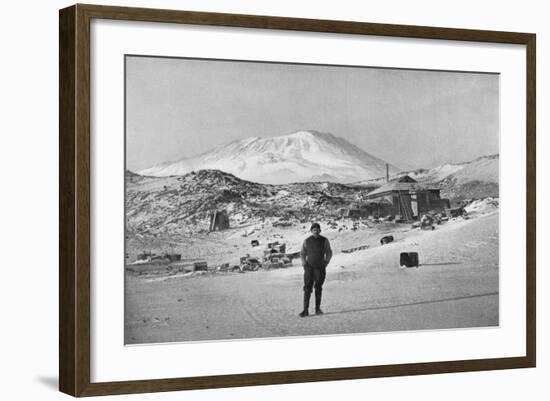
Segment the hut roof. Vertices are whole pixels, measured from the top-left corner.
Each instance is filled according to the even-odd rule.
[[[372,198],[385,193],[397,191],[408,191],[415,190],[413,191],[424,190],[441,190],[433,184],[429,184],[425,183],[423,184],[419,183],[410,177],[408,176],[404,176],[397,179],[389,182],[374,190],[367,194],[367,198]]]

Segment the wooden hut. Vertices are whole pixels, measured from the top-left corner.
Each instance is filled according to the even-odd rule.
[[[440,189],[433,184],[419,183],[408,175],[395,179],[374,190],[366,195],[367,201],[390,203],[389,214],[393,216],[400,215],[403,220],[413,220],[418,218],[421,214],[431,211],[442,211],[450,207],[450,203],[448,199],[442,199],[440,196]]]
[[[381,199],[374,201],[370,200],[356,205],[352,205],[350,208],[346,209],[343,216],[352,219],[358,219],[367,218],[371,216],[376,217],[383,217],[392,215],[393,211],[393,206],[390,202],[385,199]]]

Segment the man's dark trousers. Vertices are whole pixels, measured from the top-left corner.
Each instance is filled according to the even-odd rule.
[[[326,274],[326,267],[316,266],[310,266],[308,263],[304,268],[304,311],[308,311],[309,305],[310,297],[314,287],[315,289],[315,305],[316,311],[320,309],[322,293],[322,286],[325,280]]]

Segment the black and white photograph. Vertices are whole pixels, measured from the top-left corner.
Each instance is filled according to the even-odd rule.
[[[436,0],[364,2],[350,0],[317,2],[274,0],[102,0],[82,3],[32,0],[4,2],[2,78],[2,230],[2,400],[61,401],[83,397],[108,401],[275,401],[313,398],[318,401],[381,399],[414,401],[547,400],[550,350],[543,340],[550,332],[549,264],[550,203],[550,113],[550,26],[544,1],[470,1],[444,4]]]
[[[499,327],[499,73],[402,69],[380,67],[125,55],[125,288],[124,341],[126,345],[159,343],[295,337],[384,332]]]

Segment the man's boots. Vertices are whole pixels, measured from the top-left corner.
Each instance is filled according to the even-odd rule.
[[[303,307],[303,311],[300,313],[299,314],[300,317],[305,317],[309,315],[309,311],[308,313],[309,308],[309,304],[311,293],[306,291],[304,291]]]
[[[322,293],[322,289],[316,289],[315,292],[315,314],[318,315],[322,315],[323,313],[323,312],[320,307],[321,303]]]

